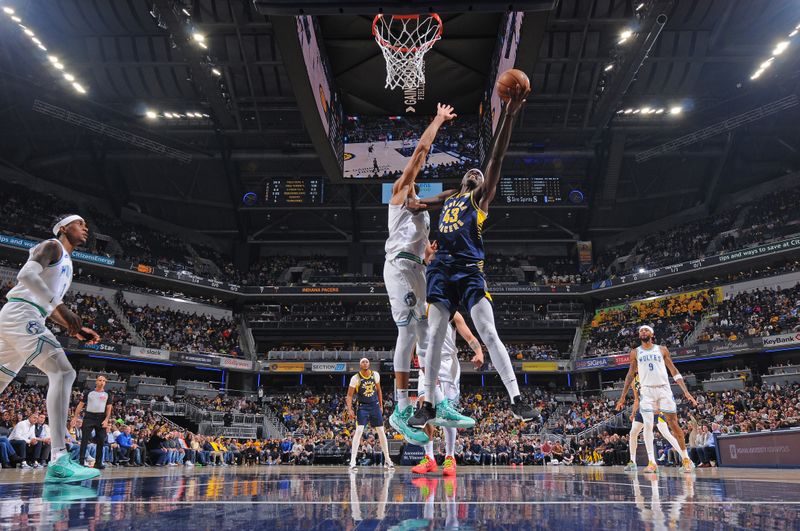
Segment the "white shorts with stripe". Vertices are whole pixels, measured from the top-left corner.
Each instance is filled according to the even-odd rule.
[[[53,333],[46,327],[44,313],[35,306],[27,302],[15,301],[9,301],[0,310],[0,372],[13,378],[23,366],[34,363],[40,359],[45,359],[63,350]]]
[[[385,288],[389,298],[393,319],[398,326],[407,326],[413,319],[417,321],[427,319],[426,308],[426,289],[425,266],[409,258],[396,257],[385,261],[383,273]]]
[[[640,410],[646,412],[658,411],[662,413],[677,413],[677,408],[670,385],[661,385],[659,386],[641,386],[640,391]]]

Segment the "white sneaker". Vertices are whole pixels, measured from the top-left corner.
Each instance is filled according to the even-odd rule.
[[[33,469],[37,469],[41,468],[41,466],[38,462],[34,462],[32,466]]]
[[[357,467],[355,464],[351,464],[349,467],[349,472],[351,472],[352,473],[357,472]]]
[[[23,469],[32,469],[32,468],[27,462],[23,461],[20,465],[20,468]]]
[[[390,470],[394,470],[395,467],[393,462],[390,460],[389,460],[384,463],[384,468]]]
[[[186,461],[185,464],[185,466],[190,466],[188,467],[194,466],[192,462],[188,461]]]

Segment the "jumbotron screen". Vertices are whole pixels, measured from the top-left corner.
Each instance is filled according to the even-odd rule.
[[[387,117],[365,116],[361,117],[349,117],[345,120],[343,165],[345,178],[376,179],[395,179],[399,177],[412,155],[422,134],[433,118],[429,116],[416,117],[394,116]],[[440,128],[426,163],[417,179],[460,179],[468,168],[478,167],[478,129],[477,116],[460,116]]]

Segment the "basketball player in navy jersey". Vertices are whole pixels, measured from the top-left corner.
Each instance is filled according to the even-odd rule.
[[[435,260],[427,268],[427,301],[430,305],[428,319],[428,347],[425,376],[425,401],[408,423],[411,427],[421,427],[435,419],[437,425],[456,427],[464,424],[467,418],[450,408],[443,411],[434,404],[437,378],[440,369],[443,343],[448,330],[448,324],[459,305],[467,309],[509,394],[512,413],[518,419],[529,421],[539,417],[535,409],[522,399],[509,355],[496,330],[492,306],[483,271],[485,253],[482,238],[482,229],[500,179],[502,163],[510,141],[513,125],[530,89],[516,84],[501,112],[493,145],[489,155],[485,174],[478,169],[469,169],[463,177],[461,189],[446,196],[441,194],[430,201],[420,200],[421,205],[434,205],[443,200],[439,222],[438,249]]]

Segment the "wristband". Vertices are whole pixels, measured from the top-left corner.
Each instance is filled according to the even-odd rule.
[[[679,373],[675,375],[674,374],[673,378],[676,382],[680,380],[683,380],[683,376]]]

